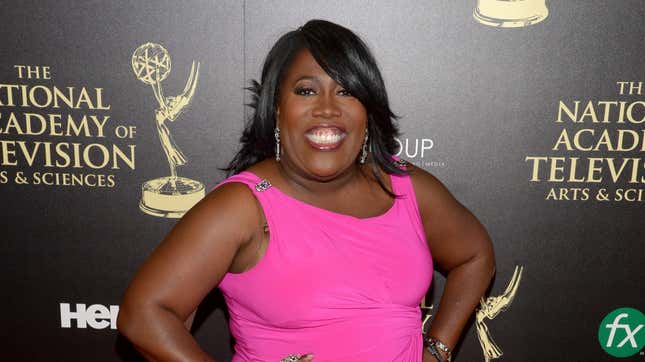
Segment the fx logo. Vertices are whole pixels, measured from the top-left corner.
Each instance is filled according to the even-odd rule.
[[[602,348],[609,354],[616,357],[626,357],[634,355],[645,346],[645,331],[641,331],[645,325],[645,316],[639,311],[633,308],[618,308],[607,315],[602,321],[599,328],[598,335],[599,342]]]

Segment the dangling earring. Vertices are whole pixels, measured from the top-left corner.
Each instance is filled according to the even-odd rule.
[[[280,155],[281,148],[280,143],[280,129],[276,126],[274,130],[275,144],[275,160],[279,162],[281,160]]]
[[[364,164],[367,158],[368,152],[368,129],[366,128],[365,136],[363,145],[362,146],[361,154],[359,159],[359,163],[362,164]]]

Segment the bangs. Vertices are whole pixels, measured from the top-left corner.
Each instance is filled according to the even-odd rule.
[[[383,87],[375,62],[372,58],[366,45],[350,31],[338,25],[322,21],[316,25],[313,20],[300,29],[306,41],[306,46],[316,61],[328,75],[360,101],[367,108],[374,104],[376,94],[370,90],[378,89]]]

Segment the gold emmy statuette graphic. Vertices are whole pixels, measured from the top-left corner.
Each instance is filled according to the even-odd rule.
[[[134,52],[132,58],[132,68],[137,78],[152,87],[153,93],[160,107],[155,110],[155,119],[159,138],[170,168],[170,176],[162,177],[147,181],[142,186],[142,196],[139,204],[141,211],[154,216],[170,218],[178,218],[182,216],[195,204],[205,196],[204,184],[198,181],[183,177],[177,176],[177,166],[186,164],[186,158],[175,142],[167,125],[167,121],[174,122],[190,103],[196,89],[200,63],[193,61],[190,73],[183,92],[175,97],[165,97],[162,90],[161,83],[170,73],[171,65],[169,54],[161,45],[153,43],[147,43],[138,47]]]
[[[546,0],[478,0],[473,15],[476,21],[482,24],[490,26],[507,28],[524,27],[538,23],[547,18],[549,13],[546,4]]]
[[[432,316],[431,312],[434,308],[434,306],[432,303],[429,307],[426,303],[426,296],[423,297],[420,307],[421,310],[426,310],[426,314],[423,320],[422,325],[422,333],[427,333],[429,327],[428,323],[430,319],[433,315]]]
[[[492,339],[490,332],[484,321],[485,318],[492,320],[501,312],[506,310],[513,300],[519,286],[523,269],[523,266],[516,266],[512,277],[504,292],[498,296],[493,296],[480,300],[480,306],[476,312],[476,323],[477,335],[485,357],[485,362],[489,362],[490,360],[499,358],[503,354],[501,350]]]

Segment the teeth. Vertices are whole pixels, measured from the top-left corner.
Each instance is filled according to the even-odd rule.
[[[311,141],[317,144],[327,145],[328,144],[334,144],[340,141],[344,136],[344,134],[339,132],[337,129],[317,129],[312,132],[306,134],[306,137]]]

